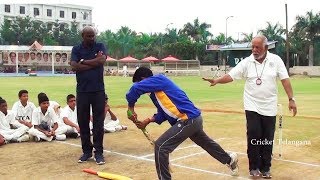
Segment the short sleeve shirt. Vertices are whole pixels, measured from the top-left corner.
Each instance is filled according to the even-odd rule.
[[[55,112],[53,108],[49,107],[48,108],[45,114],[42,113],[40,107],[39,107],[35,109],[32,116],[33,117],[32,121],[32,125],[39,125],[43,122],[47,123],[51,128],[54,124],[54,123],[58,123],[58,117]]]
[[[65,117],[72,122],[76,124],[78,124],[77,115],[77,111],[76,107],[75,110],[73,110],[68,106],[67,106],[63,108],[60,116],[63,122],[63,118],[65,118]]]
[[[104,87],[103,74],[104,70],[103,65],[87,70],[83,71],[76,71],[77,87],[77,92],[93,92],[104,91]],[[79,45],[73,47],[71,55],[71,61],[74,61],[78,63],[81,59],[87,60],[96,58],[96,54],[100,51],[102,51],[104,55],[107,55],[107,50],[104,44],[95,42],[92,47],[84,47],[82,43]]]
[[[267,55],[265,59],[261,64],[254,59],[253,55],[250,56],[241,61],[241,62],[228,73],[234,79],[240,79],[242,78],[246,80],[245,84],[244,93],[244,106],[245,110],[253,111],[265,116],[276,116],[277,112],[277,96],[278,92],[277,85],[277,77],[281,80],[289,78],[288,73],[285,67],[284,63],[280,57],[267,51]],[[257,85],[257,79],[260,78],[262,82],[260,85]]]
[[[12,112],[13,111],[15,115],[15,119],[17,120],[21,120],[29,122],[31,122],[32,118],[32,114],[34,109],[36,109],[36,106],[31,102],[27,102],[27,105],[25,106],[22,105],[20,101],[16,101],[18,102],[15,102],[12,108]]]

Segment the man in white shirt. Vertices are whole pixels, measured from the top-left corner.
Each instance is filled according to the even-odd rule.
[[[288,73],[282,60],[279,56],[268,52],[267,38],[263,35],[259,35],[252,40],[252,54],[243,60],[227,74],[217,79],[210,79],[202,78],[206,81],[210,82],[212,86],[219,84],[223,84],[231,82],[236,79],[244,78],[246,80],[244,92],[244,106],[247,123],[247,151],[248,155],[250,176],[256,177],[262,175],[263,178],[272,178],[270,170],[271,166],[271,160],[277,110],[277,78],[279,78],[283,86],[288,97],[289,109],[293,112],[293,116],[297,114],[297,109],[293,95],[292,87],[289,78]],[[264,142],[263,144],[256,142]]]
[[[25,126],[26,126],[29,128],[33,127],[32,126],[31,120],[32,122],[32,113],[35,108],[36,110],[36,105],[35,107],[34,103],[28,101],[28,91],[26,90],[20,90],[18,94],[19,100],[20,101],[15,102],[12,108],[13,113],[14,111],[15,116],[15,120],[16,120],[13,125],[16,127]]]
[[[30,135],[26,134],[29,129],[27,126],[22,126],[18,128],[14,129],[13,124],[11,124],[15,121],[14,114],[13,112],[8,110],[7,104],[5,100],[0,97],[0,134],[5,138],[3,139],[7,142],[20,142],[29,141],[29,136]]]
[[[58,118],[53,108],[49,107],[49,99],[45,93],[39,93],[38,96],[39,107],[37,108],[33,111],[32,120],[33,127],[29,130],[29,134],[34,136],[36,141],[40,141],[42,139],[48,141],[50,141],[54,139],[59,140],[65,140],[66,138],[66,134],[65,136],[66,131],[67,131],[65,127],[59,127],[58,122]]]
[[[67,128],[67,134],[68,136],[76,138],[80,136],[80,129],[78,123],[76,105],[76,98],[73,94],[69,94],[67,97],[67,106],[62,109],[60,116],[64,124]]]

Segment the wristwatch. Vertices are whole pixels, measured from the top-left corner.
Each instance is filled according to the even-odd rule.
[[[296,101],[294,97],[292,97],[288,99],[290,100],[288,101],[294,101],[295,102]]]
[[[84,60],[85,59],[82,59],[78,62],[81,64],[83,64]]]

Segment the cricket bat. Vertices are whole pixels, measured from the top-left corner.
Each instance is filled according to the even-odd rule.
[[[155,142],[154,140],[150,135],[146,129],[144,128],[145,129],[141,129],[143,133],[153,147],[155,146]],[[129,117],[133,116],[133,114],[131,110],[128,110],[127,112],[127,116]],[[169,163],[169,171],[172,173],[173,172],[171,167]],[[134,115],[135,121],[138,121],[135,116]]]
[[[153,139],[145,128],[144,128],[142,129],[141,129],[143,133],[150,143],[150,144],[154,146],[154,141],[155,143],[154,139]],[[134,116],[133,115],[133,114],[129,109],[127,112],[128,117]],[[135,120],[137,121],[136,117]]]
[[[84,172],[91,174],[97,175],[102,178],[113,180],[132,180],[132,179],[128,177],[115,174],[103,172],[98,172],[91,169],[83,169],[83,173]]]

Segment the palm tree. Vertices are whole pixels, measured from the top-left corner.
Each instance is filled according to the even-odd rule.
[[[293,28],[294,28],[293,32],[297,35],[301,36],[304,40],[306,44],[309,48],[308,56],[309,62],[308,61],[309,66],[313,66],[314,62],[314,50],[315,40],[320,37],[320,12],[319,12],[316,14],[315,14],[311,11],[306,13],[306,16],[297,16],[296,18],[297,22],[294,26]]]
[[[258,33],[262,33],[263,35],[267,37],[268,40],[273,41],[277,41],[278,45],[277,45],[275,50],[278,55],[283,58],[285,57],[285,40],[283,37],[283,36],[285,32],[285,28],[284,30],[283,26],[278,23],[277,22],[274,26],[271,22],[267,22],[267,27],[264,29],[259,30]]]
[[[242,33],[243,37],[244,36],[242,40],[240,41],[245,42],[251,42],[253,38],[253,32],[249,33]]]
[[[200,23],[198,18],[196,18],[193,23],[193,24],[189,22],[183,26],[182,33],[184,33],[188,35],[193,41],[197,42],[201,41],[203,42],[207,42],[207,38],[213,35],[208,31],[208,28],[211,28],[211,25],[206,23]]]

